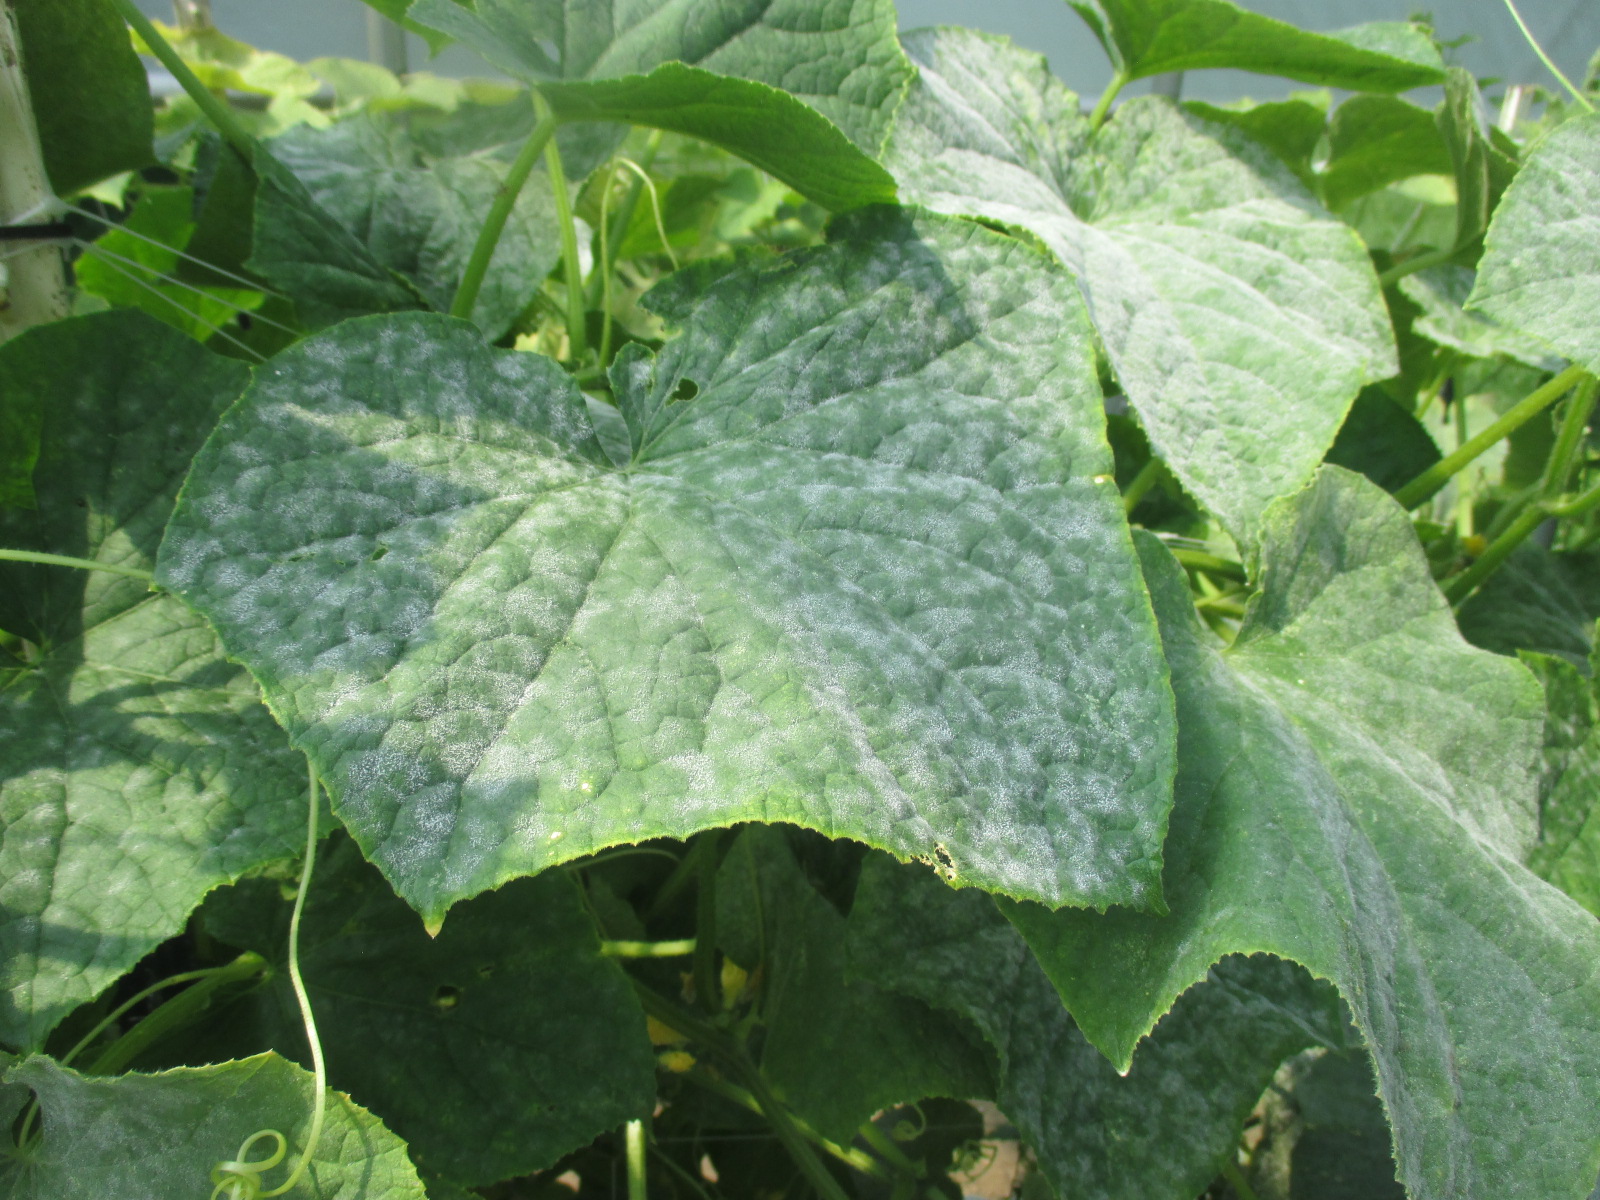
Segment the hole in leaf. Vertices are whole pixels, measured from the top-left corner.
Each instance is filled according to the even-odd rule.
[[[253,321],[248,313],[242,312],[237,315],[237,322],[238,326],[241,331],[249,331],[253,325]]]
[[[669,403],[677,403],[691,400],[698,395],[699,387],[693,380],[686,378],[680,380],[672,394]]]
[[[462,989],[452,985],[442,985],[437,988],[431,1001],[433,1006],[441,1010],[450,1010],[458,1005],[462,996]]]

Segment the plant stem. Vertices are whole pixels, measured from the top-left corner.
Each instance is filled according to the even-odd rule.
[[[882,1164],[865,1152],[853,1147],[843,1147],[819,1134],[807,1123],[791,1114],[796,1128],[817,1147],[851,1168],[881,1181],[889,1181],[892,1177]],[[755,1096],[747,1090],[721,1077],[699,1069],[692,1069],[683,1076],[697,1085],[724,1097],[758,1115],[765,1115]]]
[[[319,826],[319,796],[320,782],[316,769],[308,760],[308,814],[305,856],[289,929],[288,970],[299,1007],[313,1062],[314,1094],[312,1117],[303,1150],[295,1167],[288,1178],[275,1189],[262,1193],[263,1199],[285,1194],[293,1189],[307,1172],[319,1142],[326,1112],[327,1075],[322,1046],[299,962],[299,937],[301,920],[314,868]]]
[[[229,144],[248,164],[252,162],[258,144],[237,120],[228,106],[205,86],[161,34],[136,6],[133,0],[111,0],[117,10],[144,42],[150,51],[170,73]]]
[[[721,1010],[719,979],[716,963],[716,877],[719,865],[720,830],[711,830],[702,835],[695,845],[697,893],[696,916],[696,939],[693,968],[696,996],[704,1011],[714,1014]]]
[[[1419,475],[1395,494],[1395,499],[1406,509],[1415,508],[1431,497],[1462,469],[1499,441],[1541,412],[1583,379],[1585,371],[1579,366],[1569,366],[1526,397],[1496,421],[1463,442],[1461,446]]]
[[[1246,582],[1247,578],[1243,565],[1226,558],[1206,552],[1168,546],[1168,549],[1181,564],[1187,567],[1241,583]]]
[[[89,1074],[111,1074],[119,1072],[148,1048],[176,1029],[182,1028],[207,1005],[215,992],[230,983],[241,982],[263,975],[268,967],[266,960],[254,952],[247,952],[223,966],[178,974],[146,988],[116,1008],[61,1058],[62,1065],[69,1065],[107,1029],[139,1003],[158,992],[183,983],[196,981],[193,986],[169,1000],[108,1046],[85,1071]]]
[[[629,228],[644,188],[643,177],[634,175],[629,189],[608,225],[602,228],[612,247],[620,247]],[[592,308],[600,303],[603,285],[610,268],[610,262],[596,262],[586,283],[586,303]],[[647,140],[638,162],[639,167],[647,174],[658,154],[663,134],[662,130],[655,130]]]
[[[801,1125],[774,1095],[757,1066],[752,1062],[741,1045],[702,1018],[634,980],[634,986],[646,1013],[704,1046],[718,1057],[737,1075],[750,1094],[756,1109],[769,1123],[802,1173],[824,1200],[849,1200],[842,1188],[813,1152]],[[810,1138],[821,1141],[812,1130]]]
[[[1232,1188],[1239,1200],[1258,1200],[1258,1196],[1248,1182],[1237,1164],[1230,1159],[1224,1162],[1221,1167],[1221,1174]]]
[[[89,571],[108,572],[142,580],[147,583],[153,583],[153,575],[147,570],[74,557],[18,550],[0,549],[0,561],[11,561],[76,568]]]
[[[626,1151],[628,1200],[647,1200],[646,1141],[643,1120],[634,1119],[627,1122],[625,1128],[625,1145]]]
[[[1543,498],[1552,498],[1565,490],[1575,457],[1581,448],[1600,393],[1600,379],[1591,377],[1582,381],[1576,389],[1562,416],[1562,420],[1540,488]]]
[[[1594,113],[1596,109],[1586,96],[1576,87],[1550,58],[1535,38],[1524,21],[1513,0],[1505,0],[1505,4],[1524,37],[1537,56],[1555,78],[1559,80],[1579,104],[1590,113]]]
[[[1091,131],[1098,130],[1107,118],[1112,103],[1128,81],[1123,69],[1119,67],[1098,100],[1089,117]]]
[[[586,301],[575,221],[558,146],[551,137],[546,143],[544,152],[547,172],[549,176],[559,223],[566,290],[566,321],[569,343],[569,361],[580,363],[587,354]]]
[[[1164,464],[1159,457],[1152,455],[1130,482],[1123,497],[1125,513],[1131,514],[1144,497],[1151,491],[1161,478],[1165,469]]]
[[[1378,278],[1381,287],[1387,288],[1410,275],[1433,267],[1447,264],[1454,260],[1462,249],[1459,245],[1447,248],[1424,252],[1410,257],[1382,272]]]
[[[451,304],[450,314],[469,321],[499,240],[519,195],[541,154],[551,144],[558,121],[541,100],[536,100],[540,110],[538,122],[497,191],[476,241]],[[558,190],[558,195],[565,197],[564,187]]]
[[[605,940],[600,943],[600,951],[603,956],[622,958],[662,958],[687,956],[696,953],[697,940],[693,938],[662,942]]]
[[[870,1119],[858,1129],[859,1135],[892,1167],[902,1174],[914,1179],[921,1174],[919,1167],[907,1157],[891,1137],[878,1128]]]
[[[1452,605],[1458,605],[1483,583],[1547,518],[1582,515],[1600,506],[1600,483],[1588,491],[1569,500],[1547,499],[1533,505],[1522,512],[1503,533],[1498,536],[1471,566],[1442,585],[1443,592]]]

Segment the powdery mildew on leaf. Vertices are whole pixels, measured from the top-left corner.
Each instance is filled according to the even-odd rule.
[[[1600,326],[1594,315],[1600,308],[1600,207],[1594,198],[1600,185],[1600,114],[1591,113],[1566,121],[1533,148],[1493,215],[1469,304],[1505,326],[1529,333],[1592,373],[1600,374]]]
[[[243,1141],[257,1130],[277,1128],[291,1142],[285,1165],[265,1177],[269,1188],[284,1179],[305,1143],[313,1095],[313,1076],[272,1053],[220,1065],[108,1077],[83,1076],[42,1055],[25,1059],[6,1072],[4,1082],[29,1086],[39,1098],[44,1140],[26,1159],[0,1160],[0,1186],[12,1200],[61,1200],[65,1197],[182,1197],[206,1195],[213,1166],[233,1158]],[[308,1174],[293,1194],[314,1200],[428,1200],[403,1143],[367,1111],[336,1093],[330,1094],[325,1125]],[[272,1150],[269,1142],[256,1146],[256,1154]]]
[[[1521,864],[1533,841],[1543,703],[1537,685],[1521,665],[1462,643],[1403,511],[1372,484],[1337,468],[1325,468],[1313,486],[1269,513],[1261,558],[1261,588],[1234,646],[1225,653],[1198,627],[1182,575],[1153,538],[1140,539],[1178,699],[1181,763],[1163,881],[1172,913],[1160,920],[1118,911],[1099,917],[1006,905],[1086,1034],[1119,1064],[1171,1003],[1224,954],[1266,951],[1297,962],[1340,988],[1372,1053],[1394,1138],[1399,1177],[1416,1200],[1479,1195],[1540,1199],[1587,1196],[1600,1166],[1600,978],[1600,924]]]
[[[117,575],[3,562],[0,566],[0,627],[39,647],[28,660],[5,656],[0,681],[0,1041],[34,1048],[69,1011],[92,998],[182,925],[206,892],[256,866],[293,857],[303,843],[305,768],[274,725],[247,673],[225,661],[215,636],[198,615],[172,596],[152,595],[141,581]],[[149,569],[182,474],[216,414],[243,388],[248,372],[144,315],[120,311],[40,327],[0,349],[0,379],[46,398],[37,510],[0,515],[0,544]]]
[[[1075,273],[1120,382],[1163,459],[1186,486],[1246,542],[1269,501],[1304,484],[1324,455],[1360,387],[1398,370],[1388,316],[1365,248],[1352,230],[1327,215],[1285,166],[1235,128],[1205,121],[1155,98],[1129,101],[1100,132],[1092,134],[1074,96],[1050,76],[1042,58],[972,31],[944,29],[909,35],[905,45],[919,69],[885,155],[905,199],[945,212],[972,215],[1030,231]]]
[[[159,577],[206,613],[330,782],[339,814],[401,893],[431,919],[473,892],[606,846],[748,820],[789,821],[910,856],[945,856],[961,881],[1051,903],[1158,905],[1159,850],[1169,798],[1172,730],[1164,668],[1113,485],[1086,327],[1070,286],[1034,249],[971,225],[881,211],[841,224],[833,245],[665,289],[661,310],[684,331],[654,359],[631,351],[612,373],[635,453],[622,470],[604,458],[571,381],[546,359],[488,351],[468,326],[435,317],[390,317],[345,325],[274,360],[199,456],[163,549]]]

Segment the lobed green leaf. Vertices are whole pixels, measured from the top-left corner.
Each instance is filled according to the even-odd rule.
[[[787,821],[910,856],[941,857],[962,881],[1056,904],[1159,906],[1159,849],[1170,799],[1171,721],[1165,674],[1114,486],[1088,327],[1069,283],[1033,248],[966,223],[875,210],[837,225],[831,245],[769,261],[684,273],[655,293],[655,307],[679,333],[656,355],[631,345],[611,371],[633,458],[615,467],[600,449],[575,386],[551,361],[489,350],[469,326],[430,315],[351,322],[276,358],[201,451],[163,549],[158,578],[207,614],[329,783],[338,813],[402,895],[432,921],[465,896],[607,846],[750,820]]]

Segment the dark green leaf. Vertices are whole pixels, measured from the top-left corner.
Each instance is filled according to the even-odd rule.
[[[913,72],[898,44],[893,0],[853,0],[849,4],[773,3],[769,0],[735,0],[710,6],[686,0],[478,0],[473,10],[449,0],[416,0],[409,15],[466,43],[507,74],[534,82],[616,79],[648,74],[667,62],[679,62],[722,76],[762,83],[787,91],[819,112],[868,155],[875,155],[885,142],[899,98]],[[553,44],[554,58],[544,48]]]
[[[432,52],[436,54],[451,43],[452,39],[436,30],[419,24],[406,15],[414,0],[364,0],[368,5],[389,19],[401,24],[404,28],[424,38]]]
[[[419,1165],[462,1183],[482,1184],[539,1170],[629,1119],[647,1117],[654,1101],[654,1060],[638,1001],[616,962],[601,957],[592,923],[572,879],[560,870],[514,884],[461,906],[434,939],[346,838],[319,861],[301,932],[301,964],[327,1054],[330,1083],[375,1112],[409,1144]],[[290,914],[274,883],[253,881],[218,895],[203,910],[208,931],[225,941],[282,963]],[[273,1048],[296,1060],[307,1054],[299,1010],[286,973],[279,972],[272,985],[218,1016],[227,1029],[249,1021]]]
[[[1243,102],[1236,105],[1220,106],[1199,102],[1185,102],[1183,109],[1209,123],[1234,126],[1273,152],[1307,188],[1315,190],[1317,183],[1312,161],[1327,130],[1327,99],[1324,93],[1320,95],[1294,97],[1280,102],[1257,103]]]
[[[1448,72],[1444,101],[1436,117],[1453,165],[1457,192],[1457,224],[1454,245],[1460,248],[1471,247],[1484,233],[1517,169],[1514,146],[1490,124],[1476,80],[1465,70],[1455,66]],[[1505,322],[1516,329],[1517,322]]]
[[[886,157],[906,199],[943,211],[967,214],[1030,230],[1076,274],[1117,376],[1161,456],[1184,485],[1245,541],[1270,500],[1301,487],[1321,460],[1360,387],[1396,371],[1390,324],[1366,250],[1352,231],[1323,212],[1289,172],[1237,129],[1210,124],[1154,98],[1129,102],[1095,135],[1078,112],[1078,100],[1050,76],[1042,59],[983,34],[943,29],[908,38],[908,50],[921,67]]]
[[[0,1041],[35,1048],[57,1022],[178,931],[205,892],[255,866],[295,855],[304,825],[305,767],[288,748],[245,672],[227,663],[204,620],[178,601],[125,576],[0,563],[0,628],[29,641],[0,671],[0,875]],[[0,544],[149,569],[183,471],[216,416],[242,389],[248,372],[140,313],[107,313],[35,328],[0,348],[0,387],[42,396],[46,423],[37,480],[39,509],[0,516]]]
[[[1575,553],[1556,553],[1532,542],[1523,544],[1461,608],[1458,618],[1462,635],[1474,644],[1507,656],[1525,650],[1561,656],[1586,671],[1593,648],[1594,622],[1600,618],[1600,547]]]
[[[320,130],[306,126],[289,131],[271,142],[273,156],[294,172],[320,208],[353,233],[377,263],[409,279],[436,310],[448,311],[487,211],[504,182],[510,163],[483,153],[435,155],[425,152],[411,133],[411,113],[359,113]],[[489,340],[500,338],[531,301],[560,255],[559,231],[548,177],[541,170],[527,180],[499,242],[472,315]],[[434,130],[434,140],[448,142],[447,131]]]
[[[1167,72],[1211,68],[1233,68],[1359,91],[1394,92],[1441,82],[1443,65],[1431,38],[1423,29],[1401,22],[1373,23],[1330,34],[1312,33],[1249,11],[1227,0],[1068,0],[1102,42],[1121,74],[1130,80]]]
[[[1164,881],[1172,915],[1049,913],[1033,904],[1008,908],[1088,1036],[1121,1064],[1163,1011],[1221,955],[1246,950],[1279,954],[1338,985],[1374,1055],[1402,1179],[1414,1200],[1473,1195],[1551,1198],[1585,1196],[1600,1164],[1600,924],[1519,864],[1533,842],[1542,698],[1524,667],[1461,643],[1402,509],[1367,481],[1326,467],[1312,487],[1269,513],[1261,555],[1261,589],[1232,649],[1225,653],[1198,627],[1183,576],[1154,538],[1140,538],[1179,702],[1180,768]]]
[[[144,69],[129,39],[126,26],[109,0],[13,0],[28,87],[50,184],[63,197],[107,177],[153,163],[153,109]]]
[[[1432,112],[1396,97],[1364,95],[1351,98],[1336,109],[1328,125],[1329,148],[1328,161],[1321,174],[1320,190],[1329,207],[1340,210],[1353,199],[1417,174],[1451,175],[1453,171],[1452,159]]]
[[[209,615],[329,781],[339,814],[401,893],[431,920],[468,895],[606,846],[755,819],[788,821],[912,856],[942,855],[962,881],[1054,903],[1158,905],[1159,847],[1170,797],[1170,698],[1111,473],[1088,326],[1070,284],[1036,249],[968,223],[875,210],[836,225],[834,244],[771,260],[680,273],[653,301],[677,336],[656,357],[632,343],[611,372],[634,452],[620,470],[603,455],[571,378],[545,358],[491,351],[469,325],[433,316],[350,323],[277,357],[199,456],[164,549],[159,576]]]
[[[988,1057],[973,1030],[923,1001],[847,976],[846,920],[801,874],[779,828],[757,825],[742,832],[725,859],[717,880],[718,932],[731,957],[758,979],[756,1002],[764,1031],[759,1065],[782,1099],[823,1136],[848,1146],[858,1127],[879,1111],[932,1096],[959,1098],[991,1094],[994,1085]]]
[[[591,82],[545,84],[541,89],[555,112],[569,120],[609,121],[639,124],[694,136],[722,147],[765,170],[820,205],[836,212],[895,199],[895,180],[875,160],[858,150],[838,128],[789,94],[771,86],[676,63],[666,63],[645,74]]]
[[[1548,708],[1545,744],[1545,768],[1541,799],[1540,842],[1530,857],[1530,866],[1600,917],[1600,696],[1596,683],[1565,660],[1536,654],[1523,655],[1544,686]]]
[[[1502,325],[1529,333],[1592,373],[1600,373],[1600,324],[1593,316],[1600,308],[1600,214],[1593,199],[1600,184],[1600,113],[1569,119],[1534,148],[1494,215],[1470,304]]]
[[[1085,1200],[1193,1200],[1233,1156],[1243,1122],[1282,1059],[1307,1046],[1343,1046],[1345,1021],[1333,990],[1280,959],[1234,957],[1223,961],[1162,1020],[1124,1077],[1084,1039],[1025,943],[984,894],[945,888],[929,872],[873,856],[865,863],[849,919],[849,949],[857,977],[902,992],[971,1021],[991,1043],[1000,1066],[999,1107],[1016,1123],[1059,1194]]]
[[[273,1054],[207,1067],[103,1078],[83,1076],[39,1055],[10,1068],[5,1079],[34,1089],[42,1110],[43,1143],[24,1160],[0,1160],[0,1189],[9,1200],[63,1200],[68,1197],[137,1197],[141,1200],[189,1200],[207,1195],[214,1165],[234,1158],[244,1140],[257,1131],[276,1128],[292,1143],[285,1164],[267,1175],[268,1186],[280,1183],[296,1160],[309,1123],[313,1091],[312,1075]],[[329,1096],[326,1121],[309,1173],[293,1195],[311,1200],[427,1200],[402,1142],[369,1113],[337,1094]],[[255,1156],[271,1152],[271,1142],[256,1144]]]
[[[321,328],[352,316],[426,308],[425,300],[411,283],[376,259],[361,241],[320,207],[307,189],[289,169],[262,149],[255,155],[256,200],[251,253],[247,268],[294,299],[298,314],[310,328]]]
[[[1369,387],[1358,396],[1327,455],[1326,461],[1362,474],[1390,493],[1396,491],[1440,459],[1439,450],[1426,430],[1416,418],[1389,398],[1381,389]]]

